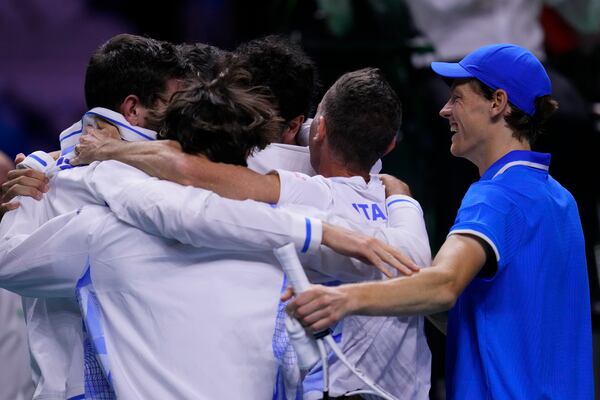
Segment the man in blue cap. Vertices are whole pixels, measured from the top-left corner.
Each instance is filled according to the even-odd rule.
[[[551,83],[541,63],[526,49],[510,44],[483,46],[457,63],[432,63],[432,69],[451,83],[451,97],[439,113],[449,121],[452,134],[451,154],[466,158],[478,167],[481,178],[472,185],[464,197],[453,227],[430,267],[412,275],[387,281],[348,285],[332,288],[316,286],[298,296],[289,308],[310,330],[319,331],[348,314],[387,315],[425,314],[449,310],[447,345],[447,394],[449,399],[512,398],[519,399],[542,398],[593,399],[593,386],[590,308],[583,235],[575,201],[569,192],[548,174],[550,155],[532,152],[531,146],[546,119],[558,108],[551,96]]]

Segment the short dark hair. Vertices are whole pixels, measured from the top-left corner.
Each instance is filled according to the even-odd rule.
[[[308,116],[313,110],[318,88],[318,79],[316,65],[309,56],[303,51],[301,47],[282,36],[271,35],[241,44],[234,52],[245,62],[245,67],[251,74],[252,85],[265,86],[271,91],[281,116],[288,121],[300,115]]]
[[[230,53],[217,47],[198,42],[190,44],[186,43],[178,45],[177,47],[187,67],[192,74],[192,78],[200,78],[209,81],[216,78],[218,74],[222,71],[228,62]]]
[[[533,116],[526,113],[517,107],[509,101],[509,105],[511,109],[509,114],[505,115],[504,119],[509,127],[513,132],[513,136],[521,141],[525,139],[531,144],[535,143],[538,136],[544,132],[544,125],[550,117],[558,108],[558,102],[549,95],[545,95],[536,98],[535,103],[535,112]],[[469,80],[477,91],[490,101],[493,98],[494,90],[477,79],[471,79]]]
[[[199,79],[189,83],[189,87],[175,94],[165,112],[162,127],[159,131],[161,138],[179,141],[184,152],[192,154],[202,154],[213,161],[247,166],[246,159],[256,149],[262,149],[277,138],[282,128],[283,121],[278,115],[267,96],[260,92],[260,88],[249,88],[250,74],[238,65],[232,65],[210,81]]]
[[[400,100],[394,90],[384,78],[378,69],[367,68],[344,74],[335,82],[326,94],[321,105],[325,120],[328,141],[333,152],[349,165],[367,172],[377,160],[382,157],[390,144],[400,129],[402,113]]]
[[[110,39],[95,51],[88,64],[85,80],[85,97],[88,108],[102,107],[117,111],[124,98],[131,93],[138,96],[142,105],[146,107],[152,107],[160,95],[166,88],[166,82],[170,79],[185,77],[187,72],[183,61],[174,45],[150,38],[127,34],[119,34]]]

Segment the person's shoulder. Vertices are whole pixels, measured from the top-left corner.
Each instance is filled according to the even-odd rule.
[[[465,201],[472,202],[479,202],[492,203],[495,201],[510,201],[513,196],[512,190],[503,185],[498,182],[491,180],[481,180],[472,184],[469,188],[463,199],[463,204]]]
[[[514,201],[528,215],[534,208],[539,210],[558,205],[561,207],[572,206],[576,206],[576,202],[571,193],[550,175],[546,171],[520,168],[511,168],[493,181],[495,186]]]
[[[122,174],[129,176],[150,177],[146,173],[141,170],[127,164],[114,160],[107,160],[105,161],[97,161],[93,163],[88,166],[93,171],[97,173],[109,173],[114,176],[115,179],[124,177]]]
[[[89,165],[73,166],[67,166],[66,168],[62,168],[56,171],[53,171],[48,174],[51,183],[51,185],[53,181],[59,182],[63,180],[79,180],[83,176],[88,174],[94,170],[98,163],[99,162],[95,162]]]
[[[313,176],[315,173],[310,163],[310,154],[307,147],[277,143],[272,143],[264,149],[252,155],[248,160],[248,167],[260,173],[266,173],[275,169],[283,169],[293,171],[299,171]]]
[[[307,182],[313,180],[317,176],[311,176],[306,174],[302,172],[281,168],[274,169],[280,177],[287,180],[294,181],[303,181]]]
[[[548,182],[549,190],[553,196],[562,197],[567,199],[572,202],[575,202],[575,199],[571,192],[561,184],[561,183],[551,176],[548,176]]]
[[[524,198],[522,194],[510,187],[504,186],[499,182],[492,180],[487,180],[483,181],[479,181],[471,185],[461,202],[460,211],[470,210],[480,210],[480,213],[487,209],[486,213],[491,213],[495,215],[499,215],[512,216],[509,218],[519,219],[526,215],[530,202]]]
[[[295,184],[302,188],[302,190],[308,190],[311,188],[326,188],[331,191],[331,187],[335,184],[335,180],[331,178],[327,178],[320,175],[308,175],[302,172],[286,170],[277,170],[281,178],[286,181],[287,184]]]

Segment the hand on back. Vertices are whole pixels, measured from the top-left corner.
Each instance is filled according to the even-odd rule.
[[[406,183],[395,177],[391,175],[385,174],[380,174],[379,177],[385,187],[386,197],[389,197],[393,195],[401,195],[412,196],[410,188]]]

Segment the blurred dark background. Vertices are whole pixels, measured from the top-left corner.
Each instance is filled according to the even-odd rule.
[[[405,115],[399,145],[384,161],[384,170],[407,181],[424,208],[434,255],[444,239],[468,185],[477,179],[477,171],[465,161],[452,158],[449,152],[450,136],[448,126],[437,114],[447,95],[445,84],[430,74],[428,63],[433,60],[452,60],[445,52],[441,27],[449,32],[466,28],[465,43],[457,43],[456,55],[478,48],[476,37],[486,41],[484,31],[496,29],[489,24],[476,24],[494,13],[507,20],[504,29],[494,33],[497,42],[518,42],[520,33],[527,39],[535,38],[531,49],[543,59],[548,67],[561,108],[546,135],[539,140],[536,149],[553,153],[551,172],[577,198],[586,237],[595,334],[595,366],[599,365],[600,296],[596,258],[599,253],[598,216],[599,163],[596,154],[600,148],[600,1],[550,1],[468,0],[443,2],[438,0],[273,0],[261,1],[207,0],[172,0],[168,2],[152,2],[137,0],[5,0],[0,3],[0,149],[11,157],[20,152],[58,149],[58,133],[80,118],[85,109],[83,86],[85,68],[92,51],[116,33],[128,32],[176,42],[203,42],[231,50],[243,41],[274,33],[287,35],[299,43],[318,64],[323,91],[342,73],[368,66],[380,67],[403,101]],[[443,336],[428,326],[428,335],[434,356],[431,398],[443,398]],[[516,15],[532,15],[533,20],[523,24],[523,31],[505,14],[510,7]],[[525,31],[535,27],[534,36]]]

